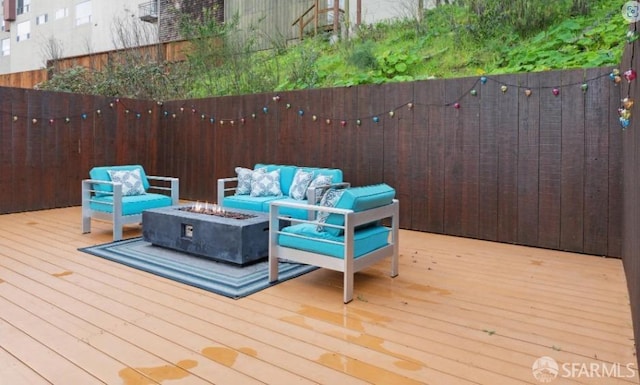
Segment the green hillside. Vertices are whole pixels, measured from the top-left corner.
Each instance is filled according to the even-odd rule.
[[[159,63],[153,58],[130,56],[123,63],[112,62],[108,68],[98,72],[79,67],[55,74],[51,80],[38,86],[43,89],[136,98],[166,100],[304,89],[398,82],[434,78],[445,78],[619,65],[626,44],[629,25],[622,16],[623,0],[458,0],[455,5],[445,5],[426,11],[420,20],[414,15],[404,19],[361,26],[348,38],[335,39],[329,35],[307,36],[303,41],[293,44],[285,42],[282,37],[266,36],[275,48],[265,51],[257,51],[256,37],[265,35],[259,25],[253,26],[248,39],[240,40],[238,26],[238,15],[222,24],[216,22],[212,12],[205,11],[201,21],[185,18],[181,23],[181,34],[193,44],[186,61],[178,63]]]
[[[546,2],[550,8],[555,7],[555,12],[550,12],[548,24],[539,26],[540,32],[519,31],[517,27],[495,17],[486,27],[489,31],[478,30],[478,19],[471,16],[468,9],[462,6],[442,6],[426,12],[423,21],[406,20],[363,27],[354,39],[331,45],[326,37],[310,38],[270,61],[280,61],[278,67],[295,69],[281,74],[277,89],[284,90],[309,87],[326,87],[416,80],[430,78],[441,78],[538,71],[618,65],[626,43],[625,36],[629,26],[622,17],[621,11],[624,0],[591,1],[589,15],[570,16],[571,2],[561,1]]]

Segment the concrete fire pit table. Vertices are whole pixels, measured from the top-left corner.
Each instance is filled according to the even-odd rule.
[[[265,213],[253,212],[241,210],[223,211],[216,206],[207,207],[207,212],[200,212],[188,211],[197,209],[205,211],[195,205],[181,205],[147,210],[143,212],[143,239],[155,245],[221,261],[242,265],[248,264],[264,258],[268,256],[269,216]]]

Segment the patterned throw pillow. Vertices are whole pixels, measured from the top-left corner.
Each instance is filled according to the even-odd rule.
[[[295,174],[289,191],[289,195],[292,199],[301,200],[305,199],[307,189],[313,178],[313,172],[307,172],[301,169],[298,169]]]
[[[141,175],[139,169],[135,169],[131,170],[107,170],[112,182],[121,183],[122,185],[122,192],[123,196],[141,195],[146,193],[142,181]]]
[[[250,196],[254,197],[275,196],[282,196],[280,185],[280,170],[279,169],[269,172],[254,171],[252,175]]]
[[[310,183],[307,189],[310,188],[314,188],[320,186],[325,186],[330,185],[333,181],[333,176],[329,175],[325,175],[319,174]],[[316,192],[316,196],[318,196],[319,195],[317,189]],[[314,202],[308,202],[314,204],[316,203]]]
[[[335,207],[345,191],[344,189],[338,189],[330,188],[324,193],[322,197],[319,205],[323,207]],[[324,231],[324,227],[321,223],[325,223],[330,213],[325,211],[317,211],[316,221],[320,223],[317,226],[317,231],[321,232]]]
[[[241,167],[236,167],[235,170],[238,178],[238,182],[236,190],[234,195],[249,195],[251,191],[251,187],[252,177],[254,171],[262,172],[266,172],[266,168],[259,168],[255,170],[250,169]]]

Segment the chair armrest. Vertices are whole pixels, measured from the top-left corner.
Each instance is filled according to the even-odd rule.
[[[287,207],[305,210],[309,212],[313,212],[313,218],[317,216],[314,214],[320,211],[335,214],[346,216],[350,216],[351,220],[343,226],[326,223],[321,224],[326,227],[332,227],[342,229],[346,231],[348,226],[354,228],[358,226],[387,218],[395,219],[392,226],[398,226],[397,220],[398,212],[398,200],[394,199],[390,204],[363,211],[355,212],[350,209],[320,206],[306,203],[277,200],[270,202],[270,209],[273,205],[273,211],[279,211],[278,207]],[[292,223],[318,223],[316,219],[309,219],[305,220],[292,218],[287,216],[283,216],[278,218],[279,219],[290,221]]]
[[[337,183],[333,183],[325,185],[321,185],[313,187],[307,188],[307,201],[311,204],[318,204],[326,191],[331,188],[340,189],[344,188],[348,188],[352,185],[348,182],[341,182]]]
[[[233,191],[235,193],[237,186],[238,177],[229,177],[227,178],[221,178],[217,180],[217,204],[222,205],[223,200],[229,191]],[[227,185],[233,182],[237,182],[235,186],[229,187]]]
[[[170,181],[178,179],[178,178],[173,177],[159,176],[155,176],[147,175],[147,179],[151,180],[166,181]]]
[[[121,185],[120,183],[104,180],[92,179],[82,179],[82,189],[83,199],[85,192],[87,195],[87,200],[91,195],[91,193],[100,193],[106,195],[112,195],[115,193],[108,191],[100,191],[93,189],[93,185],[97,184],[108,185],[115,187]]]
[[[86,185],[95,184],[102,184],[113,185],[117,184],[116,182],[103,180],[91,179],[83,179],[82,181],[83,185],[88,184]]]
[[[81,203],[84,210],[88,210],[88,207],[91,201],[92,194],[98,192],[105,195],[113,195],[113,203],[112,203],[114,212],[121,212],[122,202],[122,184],[117,182],[101,180],[91,179],[82,179],[82,196]],[[93,189],[93,184],[98,184],[109,185],[113,186],[113,191],[100,191]],[[107,202],[102,204],[108,204]]]
[[[160,190],[165,191],[169,191],[173,205],[177,205],[179,202],[179,178],[174,177],[158,176],[153,176],[147,175],[147,179],[150,181],[156,181],[171,182],[169,187],[150,185],[150,189]]]

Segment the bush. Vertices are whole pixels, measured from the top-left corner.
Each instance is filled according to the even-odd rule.
[[[369,70],[377,68],[377,59],[374,50],[375,44],[371,41],[365,41],[359,43],[355,45],[351,53],[348,58],[349,62],[361,70]]]
[[[563,15],[569,15],[569,7],[568,0],[560,0],[551,2],[547,0],[513,0],[509,1],[497,0],[463,0],[472,18],[469,22],[469,30],[478,38],[483,39],[510,33],[515,33],[522,37],[531,36],[553,22],[561,19]]]

